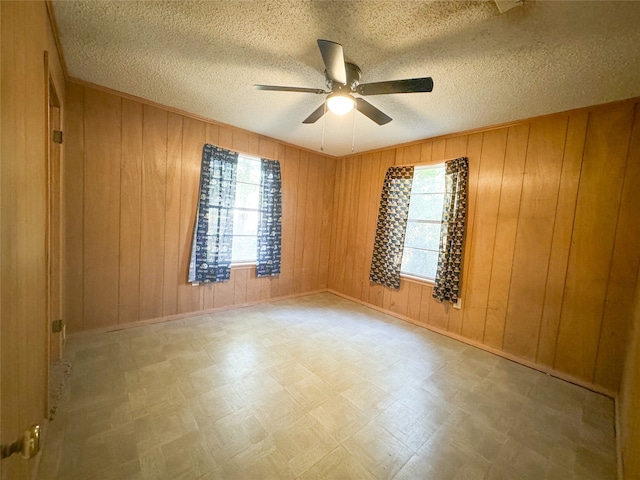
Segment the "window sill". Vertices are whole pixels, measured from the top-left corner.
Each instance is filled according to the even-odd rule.
[[[404,280],[414,283],[423,285],[427,285],[433,287],[435,284],[434,280],[429,279],[422,277],[413,276],[408,274],[401,273],[400,277]]]
[[[230,265],[231,270],[237,270],[254,268],[257,266],[257,262],[244,262],[240,263],[234,263]]]

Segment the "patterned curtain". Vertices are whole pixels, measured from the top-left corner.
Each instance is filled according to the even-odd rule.
[[[388,169],[384,182],[379,209],[370,274],[370,280],[394,289],[400,289],[400,273],[406,230],[414,168],[413,166],[393,166]]]
[[[260,207],[257,244],[257,262],[256,277],[271,276],[276,276],[280,274],[281,252],[281,219],[282,211],[280,162],[271,160],[261,159]]]
[[[459,291],[461,278],[463,247],[466,217],[468,169],[468,160],[465,156],[445,163],[445,194],[437,270],[432,296],[439,301],[448,301],[455,303],[459,297]]]
[[[230,269],[233,232],[233,209],[235,201],[236,173],[238,154],[216,146],[205,144],[202,156],[200,186],[198,206],[192,246],[188,282],[222,282],[230,279]]]

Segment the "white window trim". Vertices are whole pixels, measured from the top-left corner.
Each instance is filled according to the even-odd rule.
[[[257,258],[254,260],[244,260],[234,261],[232,260],[230,265],[232,269],[254,266],[257,266]],[[261,164],[261,157],[256,156],[243,153],[239,153],[238,158],[242,157],[243,159]],[[236,207],[234,202],[234,210],[242,211],[257,212],[259,217],[260,209],[258,204],[258,209],[254,209],[243,207]],[[256,184],[247,182],[239,181],[236,178],[236,188],[238,184],[253,185],[257,185],[261,188],[261,183]],[[257,233],[256,236],[257,239]],[[257,257],[257,251],[256,254]]]
[[[400,277],[412,281],[426,284],[431,285],[435,285],[435,276],[434,278],[423,276],[408,272],[403,272],[401,269]],[[446,161],[435,163],[422,163],[413,165],[414,169],[418,168],[422,169],[426,168],[433,169],[439,168],[444,169]],[[411,222],[420,223],[426,223],[435,224],[439,222],[431,220],[411,220]],[[403,255],[404,251],[405,245],[403,245]],[[442,225],[442,221],[439,221],[440,225]],[[406,237],[405,240],[406,243]]]

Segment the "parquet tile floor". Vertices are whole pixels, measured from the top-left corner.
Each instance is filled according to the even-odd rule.
[[[57,416],[49,427],[38,479],[111,479],[354,479],[615,480],[616,472],[613,400],[333,295],[326,293],[129,329],[70,338],[65,352],[74,369],[63,391]]]

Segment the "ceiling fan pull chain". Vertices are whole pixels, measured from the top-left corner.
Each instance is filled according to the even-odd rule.
[[[325,101],[324,106],[324,111],[322,123],[321,145],[320,149],[322,153],[324,150],[324,143],[325,129],[326,117],[326,113],[327,107]]]
[[[353,113],[353,127],[352,140],[352,144],[351,153],[355,153],[355,138],[356,120],[356,116],[357,104],[354,104]]]

